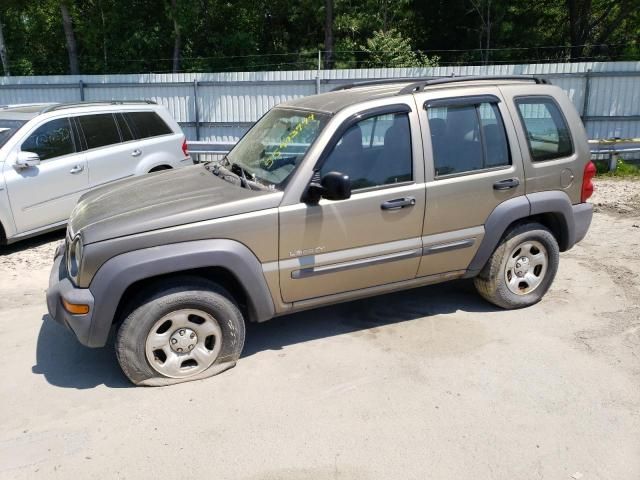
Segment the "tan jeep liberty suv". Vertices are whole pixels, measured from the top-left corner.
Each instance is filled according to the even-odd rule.
[[[273,108],[254,125],[224,159],[171,172],[128,179],[83,195],[70,217],[65,244],[58,247],[47,293],[48,310],[55,320],[71,329],[84,346],[103,347],[112,328],[118,329],[115,345],[120,366],[131,381],[139,385],[162,385],[207,377],[234,366],[243,348],[246,321],[259,322],[296,311],[463,277],[473,278],[480,295],[501,308],[521,308],[538,302],[549,288],[558,268],[559,254],[584,238],[592,219],[592,206],[585,201],[591,195],[594,170],[582,121],[564,91],[539,78],[516,76],[384,80],[346,85],[328,93],[296,99]]]

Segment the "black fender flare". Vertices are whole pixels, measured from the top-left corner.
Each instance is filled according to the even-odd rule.
[[[89,289],[95,300],[88,341],[88,346],[99,347],[105,344],[120,301],[127,288],[136,282],[167,274],[209,267],[221,267],[233,274],[246,291],[250,319],[254,321],[263,321],[274,317],[275,310],[271,294],[265,279],[261,264],[252,251],[239,242],[223,239],[215,240],[202,240],[165,245],[132,251],[115,256],[103,264],[92,279]]]
[[[544,191],[513,198],[500,203],[491,213],[484,224],[485,232],[482,242],[468,268],[465,277],[473,277],[479,273],[497,246],[510,225],[519,220],[542,214],[552,214],[557,222],[561,239],[561,250],[565,251],[572,247],[576,241],[575,224],[572,203],[567,194],[561,191]]]

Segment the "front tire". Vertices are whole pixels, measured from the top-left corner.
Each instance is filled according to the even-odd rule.
[[[524,223],[514,227],[506,234],[474,281],[475,287],[482,297],[497,306],[507,309],[523,308],[539,302],[547,291],[555,278],[559,262],[559,249],[557,241],[552,233],[545,227],[538,223]]]
[[[164,281],[136,302],[136,305],[121,325],[116,340],[116,352],[119,363],[126,376],[136,385],[159,386],[206,378],[214,375],[234,366],[242,351],[245,335],[245,326],[243,316],[227,292],[216,284],[204,279],[183,277]]]

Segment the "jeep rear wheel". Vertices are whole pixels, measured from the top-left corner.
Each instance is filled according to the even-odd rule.
[[[120,327],[116,341],[116,353],[123,372],[136,385],[166,385],[209,377],[234,366],[242,351],[245,333],[244,318],[225,290],[214,283],[196,278],[183,278],[167,280],[140,299]]]
[[[507,309],[522,308],[536,303],[541,300],[553,281],[558,268],[559,258],[559,249],[557,241],[551,232],[541,224],[535,223],[525,223],[512,228],[500,243],[474,281],[477,291],[488,301],[500,307]]]

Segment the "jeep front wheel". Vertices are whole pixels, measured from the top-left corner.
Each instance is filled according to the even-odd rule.
[[[118,360],[124,373],[134,384],[157,386],[177,383],[209,377],[234,366],[243,348],[245,332],[244,318],[226,291],[214,283],[205,280],[189,278],[167,280],[155,288],[140,300],[121,325],[116,340],[116,351]]]
[[[559,249],[557,241],[551,232],[541,224],[535,223],[525,223],[517,226],[510,230],[498,246],[474,281],[477,291],[488,301],[500,307],[507,309],[522,308],[536,303],[541,300],[553,281],[557,271],[559,260]]]

